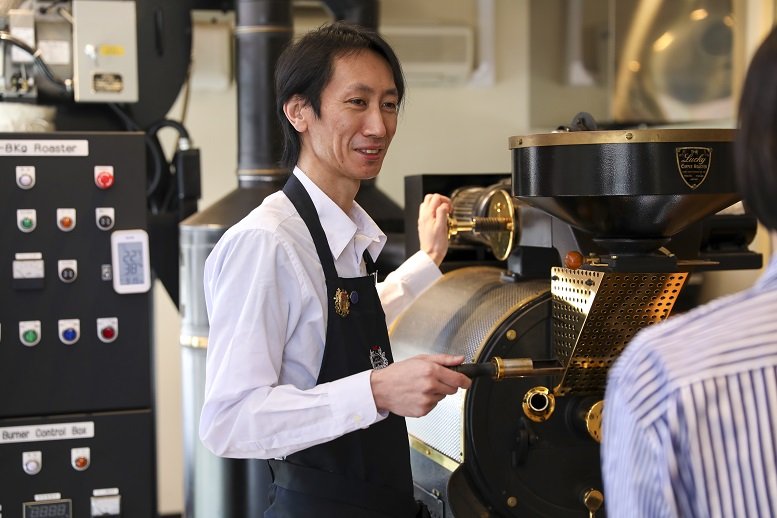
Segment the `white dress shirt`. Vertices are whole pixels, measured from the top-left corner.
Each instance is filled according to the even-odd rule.
[[[335,381],[316,385],[324,350],[328,307],[324,275],[309,230],[288,198],[280,191],[268,196],[259,207],[225,232],[206,260],[204,272],[205,297],[210,326],[207,355],[205,398],[200,421],[200,437],[206,447],[219,456],[238,458],[279,458],[370,425],[386,417],[376,410],[370,384],[370,370]],[[362,255],[365,250],[376,259],[387,238],[357,203],[347,215],[298,168],[294,171],[313,201],[341,278],[366,275]],[[426,252],[417,252],[377,286],[388,324],[442,274]]]
[[[754,287],[740,293],[720,299],[640,332],[626,348],[609,373],[605,397],[602,454],[607,516],[640,518],[667,517],[777,517],[777,257]]]

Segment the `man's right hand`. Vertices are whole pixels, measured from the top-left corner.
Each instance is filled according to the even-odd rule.
[[[471,380],[465,375],[451,370],[447,367],[461,364],[465,357],[443,354],[418,355],[390,365],[386,368],[372,371],[370,381],[377,410],[382,412],[389,411],[397,415],[408,417],[420,417],[430,412],[443,397],[456,393],[459,388],[470,388]]]

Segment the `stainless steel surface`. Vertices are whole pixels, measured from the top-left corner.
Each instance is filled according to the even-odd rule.
[[[502,322],[539,296],[548,292],[548,281],[506,282],[502,279],[502,271],[496,268],[475,266],[455,270],[446,274],[427,290],[399,317],[390,330],[392,349],[395,362],[418,354],[441,353],[463,355],[466,361],[487,360],[481,357],[483,348]],[[431,413],[422,419],[408,418],[407,423],[409,434],[458,463],[464,462],[463,443],[463,414],[466,391],[461,389],[457,394],[444,398]]]
[[[204,388],[206,349],[183,347],[181,351],[182,409],[184,460],[184,489],[185,509],[187,518],[202,518],[222,516],[223,510],[228,508],[227,500],[229,495],[219,490],[228,478],[227,467],[225,460],[215,456],[204,447],[198,436],[199,420],[204,398]]]

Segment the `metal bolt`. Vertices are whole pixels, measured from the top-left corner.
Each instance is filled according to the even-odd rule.
[[[506,332],[506,336],[507,340],[511,341],[515,340],[517,336],[517,332],[516,331],[511,329]]]
[[[517,506],[518,502],[517,498],[513,496],[510,496],[507,500],[507,506],[513,508]]]

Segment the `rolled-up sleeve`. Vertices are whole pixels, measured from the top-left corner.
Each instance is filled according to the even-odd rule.
[[[422,251],[418,251],[395,270],[388,275],[385,280],[377,285],[378,292],[386,317],[387,326],[391,326],[392,322],[425,290],[443,275],[429,255]]]

